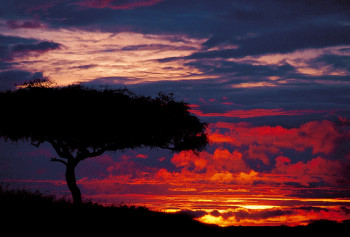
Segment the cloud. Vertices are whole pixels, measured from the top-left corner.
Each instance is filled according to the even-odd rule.
[[[40,72],[32,73],[27,71],[15,70],[8,70],[6,71],[1,71],[0,74],[0,90],[7,90],[14,89],[16,84],[21,84],[26,81],[29,81],[34,79],[43,78],[43,74]]]
[[[177,167],[181,167],[192,172],[202,173],[206,173],[210,175],[214,173],[221,172],[239,173],[242,172],[249,171],[249,169],[242,157],[242,154],[236,151],[230,152],[229,150],[222,148],[218,148],[211,154],[207,152],[202,152],[198,155],[195,154],[189,151],[184,151],[174,155],[171,159],[171,162]]]
[[[321,153],[325,154],[329,154],[335,150],[337,140],[342,136],[337,129],[334,123],[324,120],[326,121],[312,121],[302,125],[298,128],[290,128],[290,129],[279,126],[272,127],[272,126],[251,127],[246,124],[239,124],[219,122],[210,126],[211,132],[208,134],[213,143],[217,137],[221,143],[223,141],[232,142],[232,145],[239,146],[255,144],[261,146],[273,146],[279,149],[285,148],[294,149],[299,152],[311,148],[313,154],[317,154]],[[220,132],[216,129],[226,129],[226,131]]]
[[[207,214],[207,212],[202,210],[197,210],[197,211],[185,209],[178,212],[181,214],[187,215],[193,218],[198,218],[202,217]]]
[[[162,183],[163,182],[170,184],[176,187],[180,184],[186,184],[186,187],[196,187],[198,183],[209,185],[223,185],[227,184],[234,185],[252,185],[257,180],[259,180],[259,173],[251,170],[240,153],[236,151],[230,152],[229,150],[222,148],[217,148],[211,153],[205,151],[198,154],[195,154],[191,152],[181,152],[172,156],[171,161],[177,168],[174,172],[164,168],[158,170],[155,176],[155,180]]]
[[[262,117],[267,116],[287,116],[304,115],[318,113],[323,113],[326,111],[298,110],[300,111],[285,111],[281,109],[263,109],[241,110],[235,110],[227,111],[220,113],[204,113],[200,110],[196,108],[193,108],[189,111],[201,117],[223,117],[244,118]]]
[[[84,69],[82,70],[86,69],[89,69],[97,66],[99,65],[92,64],[88,64],[86,65],[73,66],[70,68],[75,69]],[[96,82],[97,84],[97,81]]]
[[[265,144],[263,145],[254,145],[254,143],[252,144],[250,144],[247,153],[247,157],[250,159],[257,159],[262,161],[266,165],[270,163],[269,158],[272,155],[278,154],[281,152],[279,148],[277,147]]]
[[[13,60],[17,57],[24,57],[32,53],[40,54],[45,53],[51,50],[56,50],[61,48],[62,46],[61,44],[50,41],[41,41],[36,39],[12,36],[6,36],[0,34],[0,62],[9,62]]]
[[[155,193],[168,194],[191,194],[224,198],[220,205],[237,205],[224,195],[250,197],[269,195],[276,197],[296,196],[305,197],[348,197],[349,169],[349,143],[339,125],[338,116],[342,116],[344,121],[350,116],[349,49],[349,2],[321,0],[314,1],[246,0],[205,0],[199,1],[177,0],[117,0],[57,0],[15,1],[0,0],[0,31],[7,35],[0,35],[0,89],[13,88],[14,84],[45,75],[63,84],[84,80],[87,85],[108,84],[109,89],[127,86],[137,93],[153,96],[160,92],[174,92],[176,98],[191,103],[191,112],[210,124],[208,132],[212,142],[207,150],[197,155],[189,152],[155,155],[154,151],[127,152],[123,154],[108,154],[83,164],[77,171],[79,183],[87,194],[136,194],[128,200],[135,200],[136,196],[146,199]],[[243,222],[250,220],[262,221],[267,219],[272,222],[290,217],[306,219],[305,211],[309,211],[327,216],[326,210],[306,208],[297,210],[283,209],[255,210],[239,208],[234,210],[212,212],[212,217]],[[216,208],[219,204],[214,201],[199,205]],[[189,213],[199,218],[205,218],[204,212]],[[290,203],[303,205],[301,201],[291,198]],[[164,200],[164,195],[158,198],[157,204]],[[282,202],[279,200],[265,200],[265,202]],[[170,206],[176,202],[171,197]],[[320,206],[329,205],[319,201]]]
[[[296,69],[291,65],[287,63],[280,65],[257,65],[252,62],[237,62],[222,60],[207,60],[201,59],[184,64],[186,65],[195,67],[199,69],[204,73],[209,74],[216,74],[223,75],[227,74],[236,77],[236,78],[249,76],[253,80],[256,78],[265,78],[271,76],[278,76],[283,77],[291,75],[296,74]],[[193,56],[189,56],[190,59]]]
[[[262,112],[273,112],[277,115],[279,113],[287,113],[292,110],[296,113],[304,113],[305,117],[298,117],[299,121],[311,117],[305,116],[313,112],[331,110],[333,109],[346,110],[350,109],[348,105],[348,85],[326,84],[314,84],[306,86],[302,83],[297,83],[293,85],[270,87],[242,88],[232,87],[243,81],[236,82],[236,79],[218,78],[213,79],[184,80],[170,81],[160,81],[130,85],[131,89],[144,94],[155,95],[158,93],[160,88],[165,92],[172,92],[180,98],[187,98],[189,103],[198,106],[190,108],[193,110],[200,110],[203,114],[212,113],[224,113],[227,111],[236,110],[249,113],[249,110],[259,109],[263,109]],[[320,118],[320,114],[316,112],[317,118]],[[206,102],[200,101],[199,98],[203,98]],[[259,121],[267,122],[260,117]],[[229,103],[231,104],[221,104],[217,102]],[[217,99],[211,103],[210,99]],[[278,118],[280,122],[283,122],[282,118]],[[221,117],[220,121],[223,121],[223,117]],[[244,121],[253,121],[245,119]]]
[[[40,53],[44,53],[50,50],[60,49],[61,45],[58,43],[46,41],[44,41],[34,44],[17,44],[11,47],[11,49],[12,53],[17,54],[26,54],[34,52]]]
[[[6,25],[11,29],[15,29],[24,28],[31,29],[44,28],[44,25],[38,21],[22,21],[10,20],[6,22]]]
[[[304,85],[329,84],[333,82],[349,85],[349,71],[346,67],[347,57],[341,50],[342,46],[337,46],[338,49],[333,49],[327,46],[316,48],[302,48],[284,52],[280,50],[276,50],[276,52],[268,52],[256,55],[249,52],[241,57],[235,57],[229,54],[241,49],[226,49],[220,50],[216,49],[204,50],[205,51],[198,50],[188,56],[182,57],[169,57],[158,59],[157,61],[164,64],[172,62],[184,63],[183,65],[192,67],[200,71],[201,75],[211,76],[231,83],[231,87],[235,88],[262,87],[282,87]],[[321,56],[328,51],[334,51],[334,56],[327,59]],[[267,48],[262,44],[264,50]],[[258,43],[254,43],[257,48]]]
[[[8,56],[26,58],[26,60],[18,60],[16,68],[26,68],[27,70],[38,71],[45,70],[45,74],[58,83],[65,81],[61,84],[75,83],[78,81],[88,81],[95,80],[92,83],[99,81],[105,84],[133,84],[145,81],[174,80],[186,78],[199,78],[200,76],[196,74],[196,69],[176,63],[170,63],[166,65],[157,63],[155,59],[163,57],[163,55],[187,55],[199,47],[201,40],[171,35],[164,36],[160,35],[150,35],[134,33],[122,33],[114,34],[99,32],[93,33],[88,31],[68,30],[52,30],[48,31],[34,30],[30,32],[22,29],[17,29],[14,34],[29,37],[34,31],[38,39],[30,43],[24,43],[8,44],[6,48]],[[38,57],[30,57],[33,54]]]
[[[78,1],[73,4],[83,7],[94,8],[109,8],[115,10],[128,9],[132,9],[140,7],[145,7],[154,5],[164,0],[112,0],[89,0],[85,1],[78,0]]]
[[[235,40],[255,33],[268,32],[295,27],[304,26],[306,21],[317,26],[322,24],[322,17],[327,18],[327,24],[341,24],[339,19],[346,20],[348,16],[347,11],[348,7],[345,3],[330,4],[323,0],[318,2],[316,10],[310,3],[294,2],[289,1],[284,3],[274,0],[267,1],[263,4],[258,1],[244,1],[240,0],[233,3],[222,0],[215,2],[204,0],[200,2],[195,1],[173,0],[162,1],[158,0],[90,0],[86,1],[78,0],[66,0],[58,1],[52,0],[24,1],[16,0],[16,4],[12,4],[5,0],[1,0],[1,4],[4,8],[3,15],[11,20],[17,18],[32,18],[33,14],[46,24],[56,27],[66,26],[81,27],[91,26],[95,29],[102,29],[110,32],[127,31],[131,29],[139,32],[156,34],[165,32],[170,33],[203,36],[221,37],[225,41]]]
[[[78,52],[71,52],[69,59],[76,58],[82,53],[105,61],[105,63],[95,63],[96,67],[87,68],[88,74],[82,75],[82,70],[73,72],[58,64],[45,66],[46,70],[52,69],[47,74],[54,78],[56,74],[66,78],[74,76],[73,83],[80,78],[87,80],[122,77],[133,79],[131,83],[140,82],[146,78],[150,80],[170,80],[210,78],[226,82],[231,88],[278,86],[282,87],[300,85],[311,85],[336,81],[343,84],[348,82],[348,75],[334,75],[333,71],[318,73],[311,60],[302,59],[306,53],[300,51],[312,48],[320,49],[319,55],[325,53],[320,51],[341,44],[348,45],[349,41],[347,36],[348,26],[335,21],[332,14],[326,24],[320,24],[318,18],[329,11],[335,12],[339,11],[339,17],[343,18],[343,8],[330,6],[324,1],[319,5],[328,7],[317,11],[308,4],[288,2],[288,9],[277,1],[268,1],[274,4],[264,8],[258,1],[246,2],[241,0],[233,4],[223,1],[216,5],[204,0],[201,4],[182,1],[155,2],[146,0],[132,1],[78,1],[64,0],[59,5],[56,1],[39,2],[42,7],[34,11],[37,15],[36,20],[15,20],[14,26],[20,26],[27,22],[39,22],[50,27],[42,41],[51,41],[66,46],[75,44]],[[116,41],[121,32],[127,32],[135,38],[133,32],[146,33],[141,41],[130,40],[128,44],[111,44]],[[250,12],[261,17],[260,21],[265,23],[259,27],[246,19]],[[110,6],[127,7],[133,5],[154,4],[148,7],[137,7],[123,10],[110,8]],[[273,62],[261,57],[274,54],[280,54],[281,59]],[[305,24],[305,12],[301,13],[300,9],[309,9],[311,19]],[[109,36],[109,42],[103,49],[100,35]],[[77,30],[66,30],[65,34],[70,40],[64,41],[62,27],[75,28]],[[91,65],[91,63],[80,59],[79,65],[69,65],[72,67],[82,65]],[[291,58],[290,53],[299,50],[299,58]],[[226,30],[236,22],[234,32]],[[31,9],[33,4],[27,3],[22,8]],[[22,19],[31,19],[24,10]],[[92,6],[88,7],[77,6],[78,3]],[[196,9],[197,14],[190,14],[192,9]],[[186,44],[180,44],[180,40],[186,39]],[[130,63],[141,61],[142,65]],[[167,36],[171,36],[172,40],[165,40]],[[90,33],[89,38],[85,38],[86,33]],[[36,34],[44,35],[37,31],[31,35]],[[97,55],[98,50],[104,56]],[[65,71],[69,76],[62,76]],[[113,61],[108,60],[112,54]],[[168,20],[163,21],[165,14]],[[17,27],[14,32],[22,29]],[[279,26],[270,23],[277,22]],[[63,60],[70,61],[65,56]],[[129,75],[119,75],[125,72]],[[36,29],[26,28],[27,31]],[[97,42],[90,42],[96,38]],[[12,9],[13,13],[19,11]],[[45,62],[51,62],[46,58]],[[161,75],[158,79],[155,75]],[[57,36],[53,38],[50,34]]]
[[[282,175],[289,178],[287,180],[283,181],[283,177],[281,177],[281,181],[287,183],[288,182],[292,182],[299,183],[303,185],[308,186],[314,183],[319,183],[324,182],[330,185],[334,186],[338,186],[349,181],[349,177],[343,173],[343,167],[348,165],[348,162],[344,161],[326,159],[320,156],[312,159],[306,162],[300,161],[296,163],[292,163],[290,159],[285,157],[280,156],[276,158],[276,168],[271,173],[284,174]]]
[[[8,45],[24,43],[32,43],[36,42],[36,40],[31,38],[26,38],[13,36],[9,36],[0,34],[0,44],[3,45]]]
[[[201,221],[208,223],[213,223],[223,226],[242,225],[247,225],[251,226],[258,225],[265,225],[265,227],[267,222],[271,225],[280,225],[281,220],[282,218],[284,224],[291,225],[296,224],[291,220],[299,219],[298,217],[302,211],[305,216],[307,214],[306,211],[300,210],[294,210],[290,208],[283,208],[275,207],[277,208],[259,209],[249,209],[241,207],[236,207],[238,208],[221,211],[215,210],[205,215],[198,218]]]
[[[302,49],[313,48],[321,48],[325,47],[350,44],[350,39],[347,35],[346,32],[350,30],[350,26],[332,26],[328,25],[318,26],[307,25],[296,29],[289,29],[285,31],[276,31],[268,33],[264,33],[254,36],[237,40],[231,43],[238,45],[238,49],[217,50],[195,53],[186,58],[192,59],[215,58],[241,58],[247,56],[280,53],[287,53]],[[208,43],[205,44],[207,47]]]
[[[5,61],[11,58],[11,47],[12,45],[21,44],[30,44],[35,42],[35,40],[21,37],[11,36],[7,36],[0,34],[0,60]]]
[[[12,36],[6,36],[0,34],[0,90],[7,90],[15,88],[15,84],[21,84],[26,81],[32,80],[34,79],[43,78],[43,73],[38,70],[23,70],[15,67],[19,64],[15,60],[19,58],[24,58],[30,54],[35,53],[36,55],[45,53],[51,50],[61,49],[61,45],[57,43],[49,41],[42,41],[31,38],[27,38]]]
[[[206,215],[199,217],[199,221],[200,220],[205,222],[208,216],[214,217],[216,223],[223,226],[230,225],[240,225],[244,224],[251,225],[265,225],[265,227],[267,222],[271,225],[280,225],[281,222],[285,225],[291,226],[300,225],[301,222],[308,223],[313,220],[318,219],[338,220],[342,220],[347,215],[345,209],[331,207],[323,208],[312,206],[299,206],[295,207],[277,207],[262,209],[252,209],[239,207],[225,211],[221,211],[215,210],[211,212]]]
[[[237,221],[239,221],[243,219],[258,220],[272,218],[281,216],[290,215],[293,213],[291,210],[271,209],[267,209],[269,210],[240,210],[236,212],[229,213],[225,213],[224,218],[226,217],[226,218],[231,215],[235,217]]]
[[[346,55],[326,54],[325,54],[313,59],[312,63],[321,64],[325,65],[326,66],[331,66],[331,68],[327,70],[330,72],[332,72],[338,70],[346,70],[346,73],[350,73],[350,56]]]
[[[157,44],[143,44],[139,45],[132,45],[121,48],[122,51],[133,51],[144,50],[157,51],[172,50],[170,51],[185,50],[195,50],[196,48],[192,46],[188,46],[184,45],[180,46],[173,45]]]

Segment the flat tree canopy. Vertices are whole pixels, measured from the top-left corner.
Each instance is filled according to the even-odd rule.
[[[80,85],[73,86],[61,87],[30,86],[25,88],[0,93],[0,106],[1,110],[0,123],[0,136],[7,140],[15,141],[24,140],[30,141],[34,145],[39,145],[44,142],[49,142],[60,157],[51,159],[63,163],[67,166],[66,178],[69,187],[67,175],[68,168],[73,169],[74,182],[75,184],[74,168],[79,162],[87,158],[100,155],[106,151],[113,151],[139,147],[162,148],[169,149],[175,152],[186,150],[202,151],[208,143],[205,123],[200,122],[198,118],[188,112],[189,108],[187,103],[175,101],[171,95],[160,94],[155,98],[137,95],[125,89],[121,90],[98,90],[84,87]]]

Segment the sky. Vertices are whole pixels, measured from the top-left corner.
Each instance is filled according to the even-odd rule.
[[[120,152],[107,152],[100,156],[82,162],[77,168],[77,179],[84,198],[106,204],[143,205],[153,210],[188,213],[202,222],[222,225],[301,225],[317,219],[343,220],[350,219],[350,4],[345,0],[92,0],[0,0],[0,90],[14,90],[18,84],[37,78],[48,78],[60,86],[78,83],[95,88],[128,88],[138,94],[156,96],[158,92],[173,93],[176,100],[188,102],[192,113],[208,124],[209,147],[197,155],[189,151],[174,154],[162,149],[150,150],[145,148]],[[50,194],[70,197],[64,179],[64,167],[60,164],[49,162],[49,158],[58,156],[49,144],[43,144],[38,148],[27,142],[10,143],[0,139],[0,182],[11,187],[24,187]]]

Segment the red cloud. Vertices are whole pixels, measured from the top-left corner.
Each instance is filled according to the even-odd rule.
[[[337,185],[345,181],[342,172],[341,174],[343,164],[339,161],[333,160],[328,160],[321,157],[317,157],[307,162],[300,161],[296,163],[292,163],[290,159],[286,157],[280,156],[276,158],[276,164],[275,168],[271,173],[279,174],[281,175],[279,180],[281,183],[286,182],[295,182],[307,186],[311,183],[325,182],[331,185]]]
[[[325,187],[337,187],[341,184],[348,183],[349,179],[348,174],[344,174],[344,160],[332,160],[325,158],[335,150],[337,138],[341,135],[332,122],[326,121],[313,121],[294,128],[286,128],[279,126],[260,126],[254,127],[246,123],[218,123],[211,125],[209,131],[211,138],[221,138],[213,143],[215,149],[201,152],[197,154],[187,151],[174,154],[169,158],[174,166],[172,169],[164,167],[150,167],[136,158],[146,158],[146,156],[135,151],[120,155],[116,161],[107,156],[93,162],[102,162],[104,167],[104,174],[96,179],[82,179],[78,182],[86,189],[96,190],[93,192],[112,194],[128,192],[132,190],[137,193],[152,192],[159,192],[167,194],[202,192],[212,193],[229,192],[245,189],[262,194],[270,195],[293,194],[297,192],[293,185],[310,186],[317,183]],[[298,158],[292,156],[288,153],[284,154],[286,148],[301,151],[310,150],[314,155],[308,151],[309,159],[302,161]],[[258,159],[264,163],[264,170],[258,170],[251,166],[251,159]],[[280,187],[288,187],[288,190],[280,190]]]
[[[284,115],[285,116],[304,115],[318,113],[324,113],[325,111],[303,110],[296,110],[286,111],[282,109],[263,109],[241,110],[232,110],[221,113],[205,113],[198,109],[198,106],[191,105],[192,109],[189,111],[192,113],[198,115],[196,116],[205,117],[224,117],[245,118],[259,117],[268,116],[280,116]]]
[[[247,158],[252,159],[257,159],[261,160],[264,164],[269,164],[269,154],[276,154],[280,152],[280,150],[278,147],[267,145],[258,145],[250,144],[247,152],[248,156]]]
[[[202,152],[197,155],[190,151],[186,151],[175,154],[171,160],[174,165],[178,167],[182,167],[188,170],[201,173],[205,172],[211,175],[218,172],[226,172],[235,173],[239,172],[248,171],[249,169],[244,160],[241,153],[236,151],[230,152],[229,150],[222,148],[217,148],[212,155],[206,151]]]
[[[314,121],[304,124],[297,128],[284,128],[280,126],[271,127],[273,126],[250,127],[249,124],[243,123],[238,123],[236,124],[219,122],[211,125],[209,133],[210,140],[215,143],[227,143],[236,146],[250,146],[250,150],[251,158],[258,158],[258,155],[264,163],[267,163],[266,157],[257,154],[266,152],[274,154],[278,154],[280,149],[284,148],[293,149],[300,152],[310,148],[312,149],[313,154],[323,153],[325,154],[329,154],[334,151],[336,145],[337,139],[342,136],[334,123],[324,120],[326,121]]]
[[[222,148],[217,148],[212,154],[205,151],[198,154],[198,155],[188,151],[180,152],[172,157],[171,162],[177,167],[182,169],[178,172],[170,172],[165,169],[160,169],[155,176],[155,180],[162,182],[166,181],[168,184],[179,185],[196,185],[196,183],[217,184],[252,184],[258,175],[258,173],[250,169],[244,160],[242,155],[240,152],[234,151],[230,152],[229,150]]]

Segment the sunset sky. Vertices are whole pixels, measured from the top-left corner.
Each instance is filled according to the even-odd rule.
[[[13,90],[17,84],[40,77],[48,78],[61,86],[77,83],[96,88],[127,88],[139,94],[154,96],[159,92],[174,93],[174,98],[189,103],[191,112],[209,125],[207,131],[211,142],[207,149],[197,155],[189,151],[174,154],[166,150],[137,149],[120,152],[107,152],[98,157],[86,160],[77,167],[77,179],[84,198],[105,204],[118,204],[143,205],[153,210],[173,212],[180,211],[191,214],[200,221],[222,225],[300,225],[318,219],[343,220],[350,218],[350,3],[346,0],[86,0],[0,0],[0,90]],[[57,155],[48,142],[38,148],[27,142],[11,143],[1,139],[0,144],[0,184],[26,188],[60,196],[70,196],[64,177],[64,165],[48,161]]]

